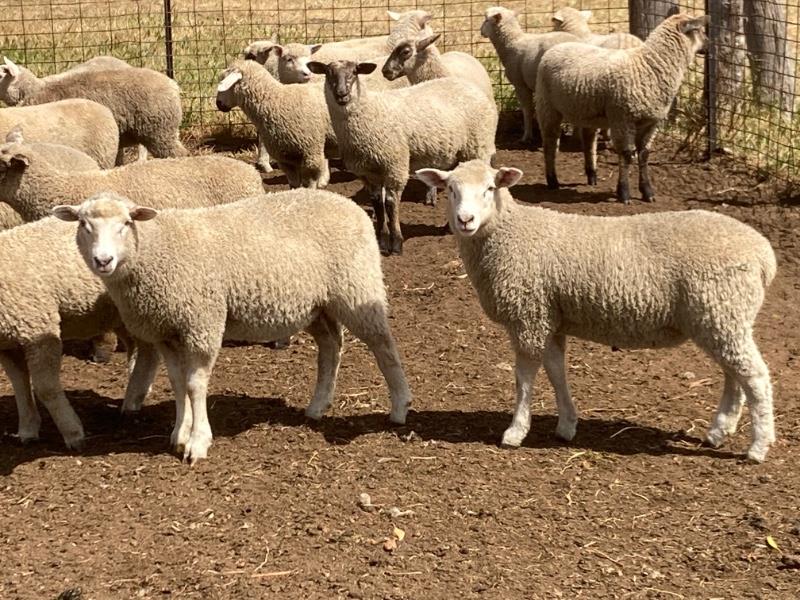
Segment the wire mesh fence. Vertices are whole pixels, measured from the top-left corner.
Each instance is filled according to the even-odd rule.
[[[281,42],[321,42],[388,33],[391,23],[386,12],[422,8],[432,13],[434,29],[443,33],[438,45],[443,51],[458,50],[471,53],[482,61],[492,77],[499,106],[503,110],[516,108],[514,95],[491,44],[478,33],[487,4],[466,0],[396,2],[373,0],[0,0],[3,17],[0,27],[3,54],[41,75],[53,74],[98,54],[112,54],[133,64],[171,73],[183,89],[186,129],[199,137],[223,128],[250,129],[241,115],[223,115],[214,109],[214,92],[220,71],[241,54],[241,50],[251,41],[276,35]],[[551,30],[551,16],[563,5],[592,10],[591,25],[596,32],[629,31],[644,37],[672,10],[711,14],[709,50],[705,58],[698,58],[682,86],[673,120],[665,129],[689,150],[727,151],[765,172],[793,180],[800,179],[796,153],[800,149],[795,76],[800,0],[518,0],[501,3],[518,11],[525,30],[536,32]]]

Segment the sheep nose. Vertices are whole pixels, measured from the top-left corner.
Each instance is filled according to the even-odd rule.
[[[468,215],[459,214],[458,219],[462,224],[466,225],[474,221],[474,215]]]
[[[111,263],[112,259],[110,256],[106,257],[105,256],[101,257],[95,256],[94,259],[95,265],[100,268],[108,266]]]
[[[222,112],[228,112],[230,109],[223,103],[219,100],[216,100],[216,105],[218,110]]]

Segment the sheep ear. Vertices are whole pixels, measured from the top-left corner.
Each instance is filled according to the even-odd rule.
[[[395,12],[396,11],[387,10],[387,14],[390,19],[396,21],[397,21],[401,18],[401,13]]]
[[[430,13],[426,12],[426,13],[420,16],[417,21],[419,26],[422,27],[426,25],[432,20],[432,16]]]
[[[323,75],[327,74],[328,69],[327,65],[321,62],[317,61],[311,61],[307,63],[307,66],[312,73],[316,74]]]
[[[139,221],[145,221],[153,219],[157,216],[158,212],[157,210],[149,207],[135,206],[129,210],[129,215],[132,220]]]
[[[507,167],[501,167],[497,172],[495,176],[495,185],[499,188],[506,188],[514,186],[521,179],[523,172],[519,169]]]
[[[368,62],[364,62],[366,63],[361,63],[357,64],[356,69],[356,73],[360,75],[367,75],[373,72],[377,68],[377,64]]]
[[[5,139],[6,143],[24,143],[23,131],[21,125],[18,124],[10,130],[7,135]]]
[[[677,4],[673,4],[668,10],[665,16],[665,19],[680,13],[680,10]]]
[[[690,19],[681,23],[679,27],[682,33],[687,34],[692,31],[704,29],[708,22],[709,18],[707,15],[703,15],[703,16],[695,18]]]
[[[6,73],[12,77],[17,77],[20,73],[20,69],[16,64],[6,57],[4,57],[4,64]]]
[[[78,213],[79,207],[67,205],[58,205],[53,208],[51,212],[53,216],[63,221],[73,222],[79,220],[79,215]]]
[[[30,159],[28,155],[22,152],[18,152],[11,156],[9,162],[9,168],[17,168],[24,169],[30,165]]]
[[[217,90],[219,92],[223,92],[228,90],[241,80],[243,76],[241,72],[237,70],[234,70],[227,75],[219,84]]]
[[[416,44],[416,48],[417,52],[421,52],[427,48],[432,45],[442,36],[441,32],[433,35],[420,40]]]
[[[591,19],[592,15],[592,11],[590,10],[581,10],[579,12],[583,20],[587,22]]]
[[[272,41],[274,43],[278,43],[279,39],[278,32],[276,31],[274,31],[271,36],[270,35],[269,41]]]
[[[322,44],[314,44],[309,46],[310,52],[312,55],[322,48]]]
[[[270,50],[278,57],[282,56],[285,50],[282,45],[276,44],[272,46]]]
[[[564,18],[561,12],[562,11],[558,11],[552,15],[551,20],[555,23],[562,23],[564,22]]]
[[[446,171],[429,168],[416,170],[415,174],[416,178],[429,186],[442,190],[446,189],[447,183],[451,173]]]

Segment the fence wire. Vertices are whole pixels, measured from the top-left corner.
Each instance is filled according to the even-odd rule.
[[[399,2],[372,0],[0,0],[3,17],[0,27],[3,54],[41,75],[57,73],[93,56],[110,53],[133,64],[167,72],[170,66],[183,91],[185,115],[184,126],[192,136],[208,136],[223,128],[252,133],[241,114],[223,115],[214,108],[214,92],[220,71],[240,55],[247,43],[276,34],[281,42],[321,42],[388,33],[391,24],[385,12],[422,8],[432,13],[434,29],[444,34],[438,44],[443,51],[458,50],[471,53],[482,61],[492,77],[499,106],[504,110],[516,108],[516,101],[491,44],[480,36],[479,30],[487,3],[464,0],[441,0],[437,2]],[[796,69],[800,0],[517,0],[498,3],[518,11],[524,28],[531,32],[549,31],[553,12],[565,5],[592,10],[591,26],[595,32],[629,31],[645,37],[671,10],[711,14],[709,55],[698,58],[682,86],[674,118],[666,129],[688,149],[729,152],[766,173],[793,180],[800,179],[796,153],[800,151]],[[171,48],[166,38],[170,29]]]

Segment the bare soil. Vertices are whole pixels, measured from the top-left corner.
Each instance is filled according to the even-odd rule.
[[[541,373],[532,429],[522,449],[507,451],[497,445],[510,420],[514,394],[513,359],[504,332],[484,316],[458,260],[454,239],[446,232],[443,199],[436,208],[421,205],[421,186],[410,185],[401,213],[406,242],[404,256],[383,259],[394,329],[416,399],[406,427],[390,428],[385,385],[366,347],[348,337],[335,404],[319,425],[303,419],[315,377],[315,347],[308,336],[298,336],[287,350],[240,346],[223,348],[211,382],[209,405],[215,440],[209,459],[190,469],[167,449],[174,412],[167,378],[162,370],[140,417],[121,424],[117,413],[127,376],[121,352],[103,366],[68,355],[63,364],[63,383],[90,436],[84,451],[69,454],[47,415],[40,442],[22,447],[14,438],[17,410],[6,378],[0,387],[0,598],[50,599],[78,587],[84,599],[147,598],[237,599],[264,598],[753,598],[792,599],[800,597],[800,487],[799,324],[798,209],[778,202],[768,186],[726,163],[692,164],[675,158],[666,144],[652,154],[657,203],[623,206],[613,200],[617,159],[610,153],[601,154],[598,187],[585,187],[580,154],[567,143],[558,163],[564,189],[552,193],[543,187],[542,153],[513,148],[499,151],[499,164],[521,167],[526,176],[512,192],[520,201],[565,211],[603,215],[698,208],[720,211],[750,223],[772,240],[780,266],[757,325],[757,339],[773,374],[778,440],[763,466],[743,461],[751,430],[746,413],[740,431],[717,451],[700,442],[723,389],[720,370],[692,345],[657,351],[620,351],[576,340],[569,343],[569,378],[582,417],[573,443],[556,440],[553,391]],[[361,186],[344,173],[335,173],[332,189],[353,196]],[[286,186],[278,173],[265,177],[270,190]],[[365,492],[373,505],[358,504]]]

